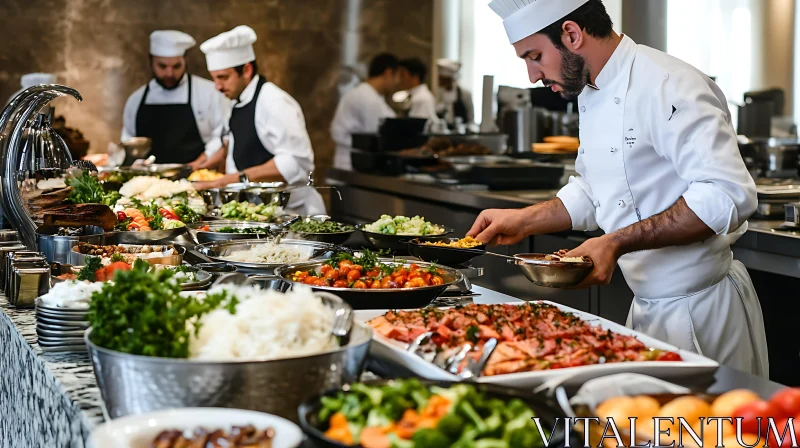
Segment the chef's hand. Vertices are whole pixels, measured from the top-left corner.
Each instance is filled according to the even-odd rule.
[[[578,247],[568,252],[564,257],[589,257],[593,262],[593,269],[587,277],[580,284],[575,287],[576,289],[585,288],[596,285],[605,285],[609,284],[616,267],[620,254],[618,254],[618,247],[612,238],[607,235],[589,239]]]
[[[203,181],[193,182],[194,188],[199,191],[204,190],[216,188],[221,188],[227,185],[227,183],[221,183],[217,180],[213,181]]]
[[[511,209],[493,209],[483,211],[479,216],[467,234],[484,243],[495,245],[509,245],[516,244],[529,235],[526,225],[527,223],[526,215],[523,210]]]

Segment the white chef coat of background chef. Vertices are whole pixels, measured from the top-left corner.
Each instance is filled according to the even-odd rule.
[[[577,174],[558,194],[571,216],[574,230],[594,230],[598,228],[610,233],[664,211],[683,196],[690,209],[717,234],[707,240],[689,245],[626,254],[619,259],[619,265],[635,296],[628,320],[631,328],[685,349],[704,354],[726,365],[764,377],[768,376],[767,346],[762,314],[756,293],[744,266],[733,258],[730,246],[748,229],[746,220],[756,209],[755,185],[741,158],[725,97],[715,83],[693,67],[664,53],[637,44],[624,35],[623,40],[596,79],[597,89],[588,86],[579,97],[581,147],[576,162]]]
[[[436,112],[436,99],[425,82],[408,90],[410,97],[410,107],[408,115],[411,118],[423,118],[433,120],[439,119]]]
[[[20,89],[13,93],[9,98],[6,103],[7,104],[23,91],[31,87],[42,84],[57,84],[57,78],[55,74],[45,73],[29,73],[21,76],[20,83]]]
[[[304,185],[307,181],[309,172],[314,171],[314,154],[301,107],[293,97],[273,83],[268,81],[263,86],[259,96],[256,100],[255,125],[260,142],[274,156],[275,166],[289,185]],[[290,200],[287,206],[287,210],[306,215],[325,214],[325,206],[321,196],[314,188],[299,188],[291,191]],[[252,101],[260,76],[255,76],[239,97],[239,101],[234,104],[235,108],[244,107]],[[239,172],[234,160],[235,140],[232,133],[228,133],[228,151],[225,171],[229,174]]]
[[[352,146],[352,133],[376,133],[383,119],[396,117],[394,110],[387,104],[384,97],[371,85],[367,82],[363,82],[345,94],[340,101],[331,125],[331,134],[337,146],[334,162],[336,168],[348,170],[352,169],[350,153]]]

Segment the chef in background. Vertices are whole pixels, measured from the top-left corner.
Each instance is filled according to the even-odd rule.
[[[395,91],[397,84],[397,74],[398,60],[393,54],[383,53],[373,58],[369,66],[368,79],[349,91],[341,98],[331,125],[331,135],[337,146],[334,162],[335,168],[348,170],[352,168],[350,153],[352,148],[352,133],[376,133],[382,120],[386,118],[394,118],[396,115],[393,109],[386,103],[385,97]]]
[[[456,123],[456,119],[460,118],[462,123],[466,125],[472,124],[474,119],[474,112],[471,92],[457,83],[459,73],[461,66],[460,62],[447,59],[438,59],[437,64],[439,76],[439,88],[437,92],[437,112],[439,116],[443,118],[450,128],[454,128]]]
[[[591,238],[565,256],[591,258],[594,268],[579,287],[608,284],[618,264],[635,296],[626,322],[630,328],[733,368],[766,378],[769,374],[767,341],[760,303],[746,267],[734,258],[730,246],[744,234],[757,205],[756,186],[742,159],[726,99],[718,86],[700,71],[675,57],[636,43],[630,37],[616,34],[602,0],[538,0],[530,3],[494,0],[489,4],[504,20],[505,30],[518,56],[525,61],[531,83],[541,82],[568,99],[578,98],[580,117],[580,147],[575,164],[576,173],[554,199],[520,210],[484,210],[468,234],[482,241],[511,245],[530,235],[575,230],[604,230],[604,236]]]
[[[150,62],[153,78],[145,85],[136,90],[128,99],[124,109],[122,143],[133,137],[148,137],[153,140],[150,155],[155,156],[157,163],[175,163],[192,164],[194,168],[204,167],[209,157],[213,156],[222,146],[221,134],[230,108],[230,102],[214,88],[214,82],[188,73],[184,53],[195,45],[195,40],[186,33],[173,30],[158,30],[150,34]]]
[[[57,83],[57,78],[55,74],[45,73],[29,73],[21,76],[20,83],[20,89],[13,93],[5,103],[8,104],[20,93],[28,88],[42,84],[53,84]]]
[[[408,114],[408,118],[423,118],[431,120],[439,119],[436,112],[436,101],[433,94],[425,82],[428,71],[426,65],[418,58],[400,60],[398,72],[400,88],[407,91],[410,97],[410,108]]]
[[[293,186],[305,185],[314,167],[314,155],[301,108],[294,98],[259,73],[253,45],[257,38],[256,33],[249,26],[239,26],[204,42],[199,49],[206,55],[207,67],[218,90],[235,101],[229,123],[230,131],[225,176],[216,181],[197,183],[199,189],[223,187],[231,183],[250,182],[281,181]],[[305,215],[325,214],[325,206],[319,193],[314,188],[300,188],[292,191],[287,211]]]

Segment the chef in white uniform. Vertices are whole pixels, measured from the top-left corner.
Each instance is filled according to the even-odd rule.
[[[189,73],[186,66],[185,53],[196,44],[195,40],[186,33],[173,30],[158,30],[150,34],[150,59],[153,78],[145,85],[133,92],[126,102],[123,119],[122,143],[133,137],[148,137],[152,139],[150,155],[156,156],[156,163],[191,163],[197,168],[204,166],[207,159],[219,150],[222,145],[221,135],[230,109],[230,101],[216,90],[213,82]]]
[[[397,85],[397,74],[398,60],[393,54],[383,53],[374,57],[370,63],[368,74],[368,79],[349,91],[341,98],[331,125],[331,135],[337,146],[334,162],[336,168],[348,170],[352,169],[351,157],[350,153],[352,148],[352,133],[376,133],[383,119],[396,117],[395,111],[386,103],[385,96],[393,93]]]
[[[206,55],[207,67],[218,90],[235,101],[230,118],[226,167],[226,175],[217,181],[200,183],[199,188],[214,188],[237,182],[283,181],[292,186],[306,185],[310,173],[314,168],[314,155],[301,107],[293,97],[259,74],[253,44],[257,38],[256,33],[248,26],[239,26],[204,42],[199,49]],[[321,195],[314,188],[300,188],[292,191],[287,211],[305,215],[324,214],[325,208]]]
[[[541,81],[567,98],[578,97],[580,117],[580,147],[576,162],[577,173],[554,199],[522,210],[487,210],[482,213],[469,233],[481,240],[510,245],[529,235],[569,230],[604,230],[605,236],[590,239],[567,255],[589,257],[594,261],[594,269],[582,286],[608,283],[618,263],[635,296],[627,326],[687,350],[700,353],[730,367],[764,377],[769,375],[764,323],[758,298],[745,267],[733,258],[730,246],[747,230],[747,219],[756,209],[756,188],[741,158],[725,97],[713,81],[686,63],[613,32],[610,18],[600,0],[540,0],[528,4],[495,0],[489,5],[503,18],[506,31],[518,55],[526,61],[531,82]]]
[[[460,118],[462,123],[466,125],[472,124],[474,120],[474,112],[472,95],[469,90],[458,84],[458,79],[461,66],[460,62],[442,58],[437,61],[437,65],[439,77],[439,87],[437,93],[437,112],[451,128],[455,128],[456,118]]]
[[[7,104],[20,93],[28,88],[42,84],[57,84],[57,78],[55,74],[47,73],[29,73],[21,76],[20,81],[20,89],[13,93],[9,98],[6,103]]]
[[[436,113],[436,99],[425,82],[428,70],[425,64],[420,60],[416,58],[400,60],[398,72],[400,88],[407,91],[410,98],[410,108],[408,114],[408,118],[423,118],[433,120],[439,119]]]

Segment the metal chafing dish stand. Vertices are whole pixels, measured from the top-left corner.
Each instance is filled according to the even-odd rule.
[[[71,96],[82,102],[81,94],[76,90],[62,85],[52,84],[43,84],[26,89],[15,97],[5,108],[0,116],[0,160],[3,166],[1,197],[3,208],[5,215],[14,228],[18,230],[22,243],[30,250],[37,250],[36,225],[24,208],[20,189],[19,180],[15,171],[21,159],[23,135],[26,128],[32,127],[36,119],[45,109],[53,99],[63,96]]]

